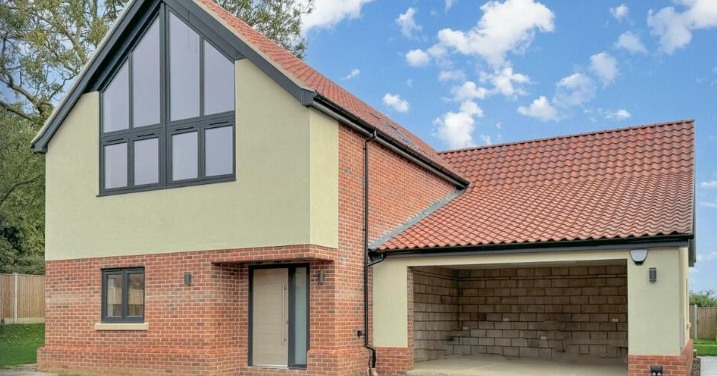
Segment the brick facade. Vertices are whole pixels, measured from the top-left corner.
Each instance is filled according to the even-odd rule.
[[[650,366],[655,365],[661,365],[663,368],[662,376],[690,376],[692,373],[692,366],[694,354],[693,351],[693,341],[690,339],[683,349],[679,356],[666,356],[644,355],[629,355],[628,376],[639,376],[649,374]]]
[[[154,375],[165,374],[202,375],[272,375],[279,374],[312,375],[364,375],[368,364],[368,353],[356,331],[363,331],[363,137],[342,125],[339,135],[339,249],[308,245],[208,251],[191,251],[163,254],[50,261],[46,265],[46,345],[38,351],[38,367],[45,371],[99,373],[117,375]],[[249,265],[259,263],[307,263],[310,268],[310,346],[307,370],[295,370],[248,367],[248,340]],[[454,186],[376,144],[370,147],[371,191],[370,195],[371,239],[375,239],[403,223],[428,206],[454,191]],[[101,319],[101,269],[138,266],[145,268],[145,320],[149,330],[135,331],[94,330]],[[414,361],[412,351],[379,348],[379,367],[386,369],[404,369]],[[192,284],[186,287],[183,282],[183,272],[192,272]],[[317,275],[323,269],[327,279],[319,285]]]

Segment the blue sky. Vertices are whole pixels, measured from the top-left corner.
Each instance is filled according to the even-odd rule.
[[[440,150],[545,137],[690,118],[696,120],[698,264],[691,271],[691,290],[717,289],[717,116],[717,0],[640,1],[616,2],[607,1],[521,0],[490,1],[460,0],[315,0],[316,10],[303,21],[309,44],[306,62],[386,114]]]

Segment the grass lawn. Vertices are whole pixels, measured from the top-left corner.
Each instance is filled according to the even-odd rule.
[[[30,324],[26,325],[18,324],[0,326],[0,350],[0,368],[14,365],[36,363],[36,349],[44,345],[44,324]]]
[[[695,339],[694,342],[694,347],[697,351],[697,356],[717,356],[717,343],[715,340]]]

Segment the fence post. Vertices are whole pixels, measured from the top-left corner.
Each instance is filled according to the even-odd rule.
[[[697,340],[698,338],[697,321],[698,314],[697,310],[698,308],[697,304],[695,304],[694,307],[694,339]]]
[[[13,323],[15,324],[17,323],[18,315],[18,302],[19,276],[17,272],[15,272],[14,274],[13,272],[14,278],[14,282],[13,303]]]

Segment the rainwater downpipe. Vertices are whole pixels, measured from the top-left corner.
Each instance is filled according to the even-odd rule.
[[[369,344],[369,268],[378,263],[384,260],[384,255],[380,254],[379,258],[375,260],[371,259],[369,248],[369,144],[375,140],[377,136],[375,129],[371,136],[364,141],[364,185],[363,189],[364,203],[364,240],[364,266],[363,277],[364,299],[364,347],[368,349],[371,353],[367,374],[370,376],[377,376],[376,368],[377,358],[377,350]]]

